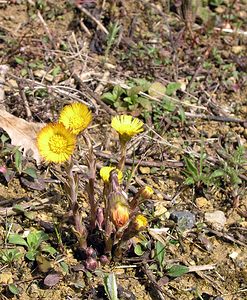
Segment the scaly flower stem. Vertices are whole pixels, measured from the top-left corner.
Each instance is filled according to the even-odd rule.
[[[77,198],[78,194],[78,181],[77,174],[73,174],[73,159],[71,158],[68,165],[66,169],[67,175],[67,192],[69,197],[70,203],[71,208],[74,221],[74,227],[75,233],[78,239],[80,248],[84,250],[87,246],[86,240],[87,238],[87,230],[85,226],[82,222],[82,217],[80,212]]]
[[[118,165],[118,169],[121,171],[123,171],[125,165],[126,157],[127,146],[127,142],[121,141],[120,146],[121,144],[121,158]]]
[[[87,187],[87,191],[90,205],[90,214],[91,212],[90,219],[90,229],[92,230],[94,229],[96,225],[97,209],[97,205],[94,194],[95,176],[96,178],[95,172],[96,174],[96,163],[92,145],[89,136],[84,133],[84,135],[83,136],[89,148],[88,153],[87,159],[86,159],[88,167],[89,179]]]

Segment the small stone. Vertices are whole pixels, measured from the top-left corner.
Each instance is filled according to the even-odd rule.
[[[196,199],[195,202],[197,207],[200,208],[208,207],[210,204],[210,203],[207,199],[203,197],[200,197]]]
[[[150,174],[151,169],[149,168],[151,167],[141,167],[139,168],[141,173],[144,174]]]
[[[227,221],[225,216],[223,212],[218,210],[217,210],[213,212],[209,212],[205,213],[205,220],[207,223],[211,223],[212,227],[217,230],[221,230],[223,229],[226,222]]]
[[[186,230],[184,229],[189,229],[193,228],[193,227],[195,223],[195,215],[188,211],[174,211],[173,213],[172,211],[170,218],[176,222],[181,229]]]

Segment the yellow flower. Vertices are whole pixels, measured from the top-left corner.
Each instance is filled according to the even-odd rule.
[[[121,201],[117,202],[116,202],[111,209],[111,217],[112,221],[116,227],[117,229],[123,226],[128,222],[129,218],[129,210],[128,206]]]
[[[41,129],[37,136],[37,143],[38,149],[42,157],[48,162],[60,163],[64,162],[69,159],[73,152],[75,147],[76,142],[76,138],[74,134],[70,131],[65,128],[63,124],[59,123],[50,123]]]
[[[138,231],[143,230],[146,226],[147,228],[148,222],[146,218],[146,217],[140,214],[136,216],[134,220],[134,225],[136,230]]]
[[[141,195],[144,199],[148,199],[153,195],[154,191],[152,188],[153,187],[147,186],[144,187],[139,190],[140,197]]]
[[[117,170],[118,176],[118,180],[121,181],[123,177],[123,173],[119,170],[116,169],[116,167],[105,166],[100,169],[100,176],[106,184],[107,182],[108,184],[110,176],[110,172],[113,170]]]
[[[64,128],[71,130],[74,134],[78,134],[82,131],[88,127],[92,119],[92,114],[91,112],[86,105],[83,104],[78,102],[79,103],[74,103],[70,105],[65,106],[63,109],[60,114],[59,121],[61,123],[66,127]]]
[[[135,135],[143,131],[143,122],[137,118],[133,118],[132,116],[126,115],[123,115],[119,116],[113,117],[111,124],[112,127],[118,132],[120,137],[120,141],[125,142],[126,142],[132,138]]]

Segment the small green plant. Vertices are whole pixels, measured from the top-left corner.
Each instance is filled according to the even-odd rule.
[[[17,249],[4,249],[0,250],[0,262],[6,264],[12,264],[13,262],[18,260],[22,255],[22,253]]]
[[[33,231],[28,234],[26,238],[24,238],[20,235],[14,233],[9,235],[8,240],[9,243],[12,244],[24,246],[27,250],[26,255],[25,253],[26,258],[32,261],[36,259],[37,255],[41,253],[42,251],[50,253],[56,253],[56,250],[52,247],[50,246],[45,248],[41,248],[41,244],[49,238],[47,234],[42,231]]]
[[[209,182],[209,172],[208,168],[205,167],[206,154],[203,147],[201,147],[200,158],[198,163],[196,159],[193,155],[192,155],[185,157],[184,158],[185,165],[185,169],[184,173],[186,177],[186,179],[184,183],[187,185],[194,185],[198,187],[202,185],[207,185]]]
[[[118,34],[120,30],[120,26],[118,22],[114,22],[116,23],[110,23],[109,28],[109,32],[107,36],[107,46],[105,52],[105,59],[107,59],[109,55],[110,50],[114,44],[116,40]]]

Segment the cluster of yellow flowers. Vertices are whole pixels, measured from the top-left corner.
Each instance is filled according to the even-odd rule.
[[[37,136],[37,145],[40,153],[43,158],[48,162],[61,163],[67,161],[72,154],[74,150],[76,143],[76,135],[77,135],[88,127],[92,119],[92,113],[85,104],[79,103],[73,103],[73,104],[65,106],[63,110],[61,111],[58,123],[52,123],[48,124],[44,127],[40,131]]]
[[[92,114],[86,105],[79,103],[74,103],[64,107],[60,114],[58,123],[51,123],[42,128],[37,137],[37,144],[40,154],[47,162],[62,163],[68,160],[71,155],[73,154],[76,143],[76,136],[87,128],[92,120]],[[136,118],[126,115],[113,117],[111,125],[119,134],[120,141],[128,141],[135,135],[143,131],[143,122]],[[109,180],[109,176],[112,169],[106,169],[101,172],[103,180],[105,181]],[[119,181],[122,175],[119,172]]]

